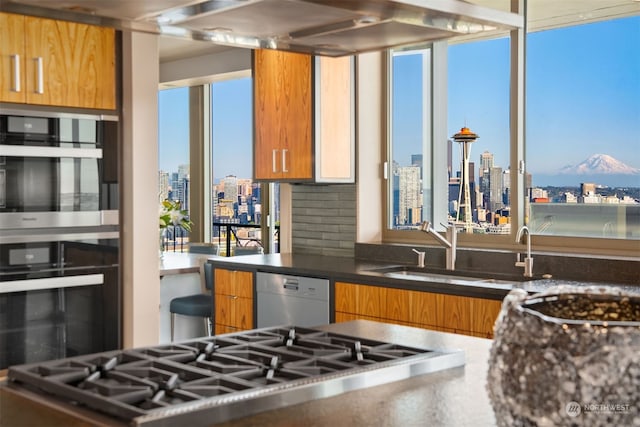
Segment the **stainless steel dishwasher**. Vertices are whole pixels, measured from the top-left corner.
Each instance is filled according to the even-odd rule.
[[[308,327],[329,324],[329,280],[270,273],[258,272],[256,278],[257,318],[257,328],[285,325],[292,325]]]

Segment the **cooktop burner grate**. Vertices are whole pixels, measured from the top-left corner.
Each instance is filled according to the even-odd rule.
[[[174,344],[102,353],[11,367],[8,372],[9,381],[52,395],[58,399],[105,413],[136,425],[151,425],[172,416],[186,422],[190,414],[207,414],[207,420],[221,421],[233,418],[233,412],[227,407],[249,402],[253,412],[304,401],[306,393],[317,399],[319,391],[310,389],[321,383],[340,382],[339,391],[323,391],[325,397],[361,387],[363,382],[350,380],[367,378],[366,385],[375,385],[464,364],[464,355],[461,351],[446,352],[423,349],[338,334],[315,329],[288,326],[248,331],[198,339]],[[384,368],[390,375],[369,375],[373,370],[377,373]]]

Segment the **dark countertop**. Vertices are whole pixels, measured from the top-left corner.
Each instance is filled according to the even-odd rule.
[[[408,289],[501,300],[512,289],[519,288],[531,293],[541,292],[551,287],[561,285],[584,286],[612,286],[634,293],[640,292],[639,286],[586,282],[580,282],[555,279],[536,278],[536,280],[524,280],[519,277],[511,279],[497,275],[489,275],[501,280],[499,282],[460,280],[456,278],[436,278],[428,280],[414,280],[396,275],[390,277],[384,273],[391,267],[399,267],[399,264],[370,261],[348,257],[321,256],[285,253],[281,254],[253,255],[210,259],[216,266],[253,271],[258,271],[332,279],[338,281],[345,281],[363,284],[380,285]],[[457,271],[452,272],[430,269],[424,271],[446,274],[457,274],[462,273]],[[475,272],[479,275],[487,273]]]
[[[265,412],[216,425],[229,427],[236,426],[303,426],[308,427],[349,426],[353,427],[434,425],[439,426],[490,426],[496,424],[485,386],[491,340],[408,327],[361,320],[326,325],[319,328],[333,332],[431,349],[461,349],[465,351],[466,362],[465,366],[422,375],[404,380],[362,389]],[[23,391],[19,388],[0,383],[0,425],[46,425],[50,426],[93,425],[121,425],[106,417],[97,415],[93,411],[58,402],[52,404],[52,398]],[[19,423],[27,420],[32,423]]]

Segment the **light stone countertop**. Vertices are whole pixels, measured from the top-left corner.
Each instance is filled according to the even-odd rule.
[[[450,427],[470,426],[495,427],[496,421],[486,388],[488,360],[492,340],[361,320],[356,321],[320,326],[321,329],[337,333],[425,348],[440,349],[462,349],[465,353],[466,362],[464,366],[412,377],[407,379],[376,386],[367,387],[328,397],[245,416],[237,414],[239,418],[231,421],[219,423],[215,420],[198,419],[190,426],[245,427],[253,426],[268,427],[290,427],[294,426],[315,427],[420,427],[427,426]],[[1,383],[0,388],[0,421],[4,421],[9,425],[77,426],[81,425],[118,426],[125,427],[125,423],[79,406],[58,401],[41,393],[37,394],[13,384]]]
[[[172,275],[190,273],[198,273],[201,267],[208,259],[221,258],[217,256],[209,254],[204,254],[184,252],[163,252],[162,258],[159,259],[160,265],[160,277],[168,275]]]

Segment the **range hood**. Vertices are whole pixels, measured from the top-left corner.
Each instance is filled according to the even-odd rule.
[[[523,26],[523,17],[517,14],[492,9],[459,0],[210,0],[204,1],[182,0],[141,0],[137,1],[105,0],[68,1],[62,0],[21,0],[4,3],[3,9],[35,14],[51,16],[52,8],[58,14],[57,18],[91,21],[116,27],[208,41],[218,44],[251,48],[265,48],[331,56],[343,56],[424,42],[428,42],[481,32],[519,28]]]

